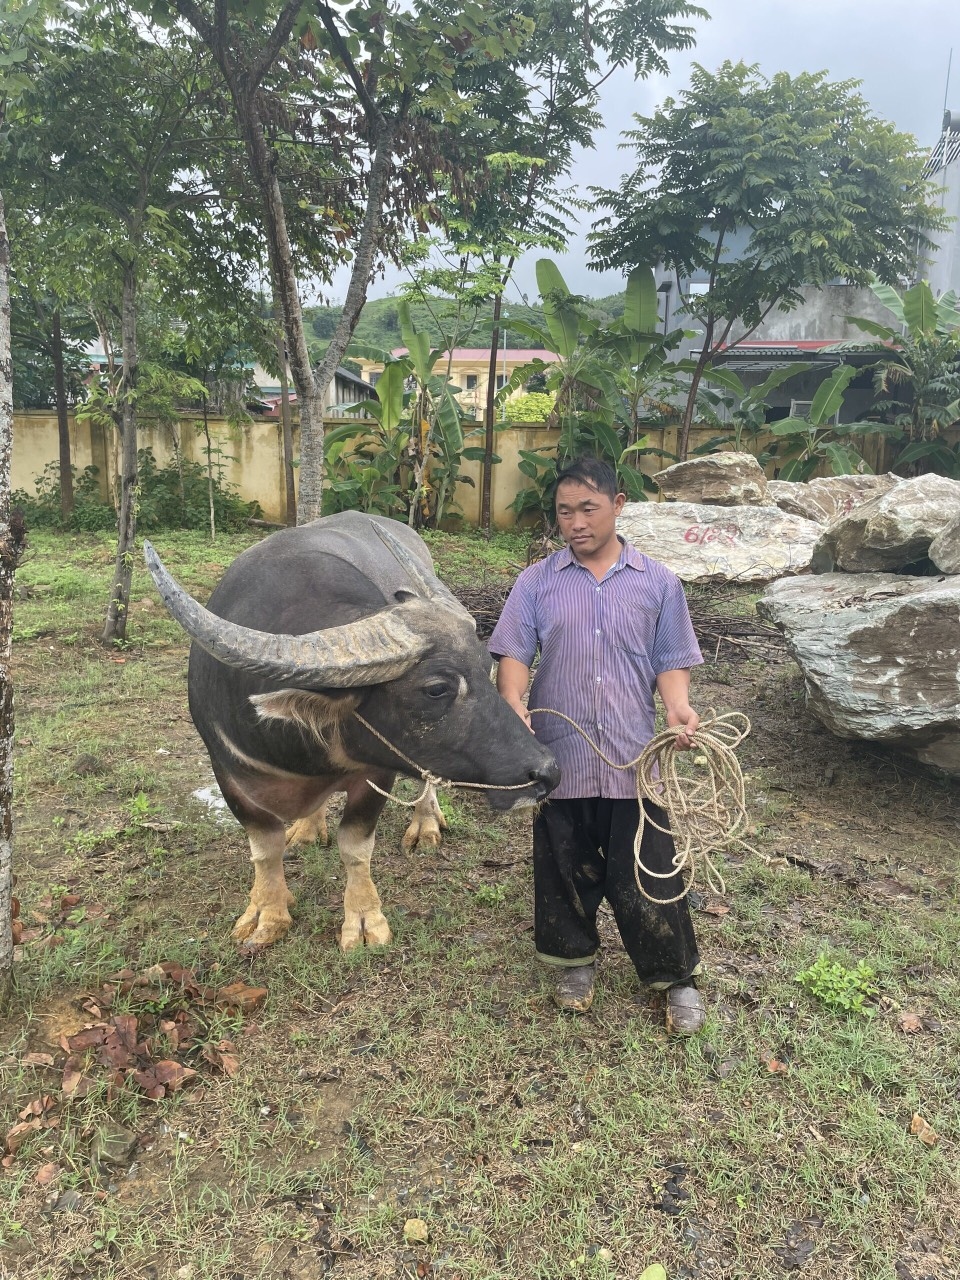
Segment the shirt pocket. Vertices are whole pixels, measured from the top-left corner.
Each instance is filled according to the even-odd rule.
[[[610,618],[605,618],[603,630],[611,645],[635,659],[642,659],[649,663],[653,655],[659,611],[652,607],[626,603],[613,610]]]

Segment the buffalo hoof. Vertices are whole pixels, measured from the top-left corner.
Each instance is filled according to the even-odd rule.
[[[341,931],[340,944],[343,951],[349,951],[361,946],[387,946],[393,937],[385,916],[379,911],[367,916],[355,916],[345,919]]]
[[[292,919],[287,909],[259,908],[251,905],[235,924],[232,934],[234,939],[250,949],[269,946],[283,937],[292,925]]]
[[[304,846],[317,842],[325,846],[329,846],[330,838],[326,818],[325,807],[317,812],[295,822],[285,830],[285,846],[287,850],[300,846]]]

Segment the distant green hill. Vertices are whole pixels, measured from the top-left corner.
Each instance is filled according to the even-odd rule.
[[[398,318],[398,297],[390,297],[367,301],[353,338],[356,345],[386,352],[403,345]],[[411,300],[409,304],[412,321],[419,331],[428,333],[432,344],[441,345],[456,326],[456,310],[453,301],[442,301],[429,305]],[[540,328],[544,327],[542,308],[506,303],[501,327],[506,329],[506,345],[513,348],[532,348],[540,344],[511,327],[511,321],[520,320]],[[303,310],[311,350],[322,349],[331,336],[342,313],[342,307],[317,306]],[[489,343],[492,327],[492,302],[475,313],[461,317],[460,327],[455,337],[455,345],[462,347],[481,347]],[[591,310],[599,321],[613,319],[623,314],[625,302],[624,295],[616,294],[591,301]]]

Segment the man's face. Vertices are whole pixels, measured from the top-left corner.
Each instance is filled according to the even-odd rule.
[[[565,481],[558,488],[556,498],[556,514],[561,535],[578,558],[587,558],[607,548],[616,538],[616,519],[625,504],[625,494],[619,494],[613,499],[590,486],[576,481]]]

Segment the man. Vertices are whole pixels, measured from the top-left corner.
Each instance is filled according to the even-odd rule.
[[[678,748],[691,748],[700,718],[689,704],[689,669],[702,661],[681,585],[673,573],[619,539],[615,524],[625,502],[612,467],[596,458],[579,458],[559,474],[555,489],[556,517],[566,548],[521,572],[488,645],[498,661],[497,690],[557,757],[562,781],[534,818],[533,841],[536,949],[539,958],[556,969],[555,1000],[562,1010],[585,1013],[592,1003],[599,936],[595,916],[604,897],[610,902],[626,949],[643,984],[665,991],[667,1027],[677,1035],[699,1032],[706,1014],[694,981],[700,958],[686,898],[668,906],[652,903],[636,888],[633,847],[639,819],[634,770],[611,769],[571,725],[539,708],[559,710],[582,727],[615,765],[636,759],[655,733],[654,690],[660,694],[669,726],[679,726]],[[641,851],[642,864],[657,873],[672,871],[673,837],[646,823]],[[659,899],[673,898],[683,886],[678,874],[660,879],[640,874],[648,894]],[[647,814],[663,827],[668,825],[664,810],[647,802]],[[539,665],[525,706],[532,662],[539,652]]]

